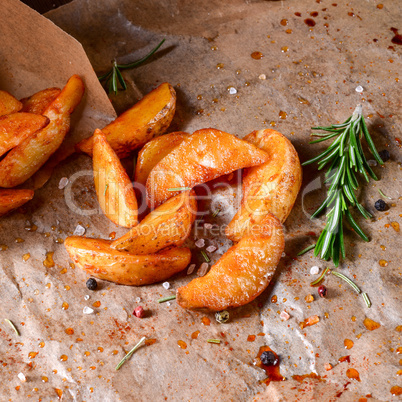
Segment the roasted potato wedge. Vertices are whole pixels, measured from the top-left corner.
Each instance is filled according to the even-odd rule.
[[[34,190],[18,189],[0,189],[0,216],[5,214],[12,210],[17,208],[21,206],[33,198],[34,194]]]
[[[23,106],[21,111],[24,112],[33,113],[42,115],[45,111],[56,98],[60,95],[61,89],[59,88],[48,88],[38,92],[27,98],[21,99]]]
[[[8,114],[15,113],[21,110],[23,106],[22,103],[12,96],[12,95],[5,91],[0,90],[0,116]]]
[[[49,118],[50,122],[46,127],[38,131],[9,152],[0,162],[0,187],[14,187],[24,182],[38,170],[60,146],[70,127],[70,115],[81,101],[84,91],[84,84],[79,76],[73,75],[69,80],[59,95],[47,108],[43,114]]]
[[[174,149],[181,144],[183,140],[189,136],[189,134],[184,132],[175,132],[163,135],[162,135],[153,139],[144,145],[138,155],[135,171],[135,181],[145,186],[149,174],[156,164]]]
[[[157,206],[179,193],[168,189],[182,187],[193,187],[234,171],[241,168],[258,165],[268,160],[268,155],[257,147],[230,134],[210,128],[196,131],[165,157],[152,169],[146,183],[147,195],[147,202],[150,207]]]
[[[302,170],[297,152],[289,140],[279,132],[269,129],[252,132],[243,139],[248,141],[267,152],[269,156],[268,162],[245,170],[243,178],[243,199],[240,209],[225,230],[226,236],[234,242],[240,241],[250,226],[260,223],[268,213],[274,214],[283,223],[288,216],[296,200],[302,181]]]
[[[6,115],[0,117],[0,156],[1,156],[11,149],[18,145],[34,133],[45,126],[49,123],[49,119],[45,116],[38,115],[30,113],[14,113]]]
[[[111,241],[72,236],[67,238],[64,243],[67,250],[71,258],[75,264],[92,276],[109,281],[124,285],[131,285],[138,286],[151,284],[165,280],[186,268],[190,261],[191,257],[191,251],[187,248],[171,248],[163,251],[157,254],[147,255],[135,255],[130,253],[115,250],[110,247]]]
[[[188,284],[177,289],[177,301],[181,307],[188,309],[196,309],[205,308],[215,311],[220,311],[228,308],[242,306],[252,301],[266,289],[273,275],[284,249],[284,238],[283,231],[280,221],[270,213],[261,223],[255,226],[253,233],[245,236],[235,245],[230,248],[210,270],[204,277],[194,279]]]
[[[138,255],[148,254],[152,254],[170,246],[177,246],[182,245],[189,235],[197,212],[197,204],[194,191],[186,191],[170,199],[153,211],[141,221],[141,223],[133,228],[126,234],[112,243],[110,247],[120,250],[125,250]]]
[[[138,207],[134,189],[130,180],[118,157],[111,147],[107,140],[105,135],[101,130],[97,129],[94,134],[93,155],[93,166],[95,187],[99,203],[106,216],[117,225],[130,228],[138,224]]]
[[[169,83],[163,83],[145,96],[131,108],[122,114],[111,123],[102,129],[106,136],[109,143],[120,158],[127,157],[133,150],[142,146],[155,136],[162,134],[167,130],[174,116],[176,105],[176,94],[174,89]],[[93,136],[80,142],[76,146],[76,150],[92,155]]]

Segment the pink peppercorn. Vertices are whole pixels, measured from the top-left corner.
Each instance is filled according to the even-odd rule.
[[[139,318],[143,318],[145,316],[145,312],[142,306],[139,306],[135,308],[133,314],[134,315]]]

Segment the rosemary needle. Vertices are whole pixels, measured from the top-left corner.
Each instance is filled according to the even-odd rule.
[[[306,253],[312,249],[315,248],[316,245],[314,244],[312,245],[311,245],[307,247],[298,253],[297,256],[300,256]]]
[[[361,292],[361,290],[354,282],[344,275],[340,273],[335,271],[331,271],[332,274],[342,279],[350,285],[356,292],[356,293],[360,294]]]
[[[139,347],[143,344],[146,339],[146,337],[142,337],[140,341],[128,352],[115,368],[116,371],[120,369],[123,364],[130,358]]]
[[[158,303],[162,303],[172,300],[176,299],[176,295],[171,295],[173,296],[169,296],[164,298],[160,298],[158,301]]]
[[[175,191],[186,191],[191,190],[191,187],[178,187],[176,188],[170,188],[167,190],[172,192]]]
[[[218,209],[212,214],[212,217],[216,217],[221,211],[222,210]]]
[[[211,261],[209,257],[206,253],[206,252],[202,250],[201,253],[205,261],[205,262],[209,263]]]
[[[379,194],[383,197],[391,200],[392,198],[384,194],[381,189],[378,189]]]
[[[217,339],[208,339],[207,342],[210,343],[220,344],[221,342],[221,340]]]
[[[367,293],[363,292],[362,294],[364,301],[365,301],[368,308],[371,308],[372,305],[368,295]]]
[[[20,334],[16,327],[15,326],[9,319],[5,319],[5,320],[11,327],[15,332],[18,335],[16,336],[20,336]]]
[[[310,286],[315,286],[319,284],[324,278],[329,269],[329,267],[327,267],[320,276],[319,278],[318,278],[314,281],[310,283]]]

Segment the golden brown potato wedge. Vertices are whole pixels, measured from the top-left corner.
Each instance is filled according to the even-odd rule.
[[[4,215],[10,211],[19,207],[27,202],[33,198],[34,194],[34,190],[18,189],[0,189],[0,216]]]
[[[130,228],[138,224],[138,207],[134,189],[130,180],[118,157],[111,147],[107,140],[105,135],[101,130],[97,129],[94,134],[93,157],[93,166],[95,187],[99,203],[106,216],[117,225]]]
[[[197,204],[194,191],[186,191],[170,199],[153,211],[141,221],[141,223],[133,228],[126,234],[112,243],[110,247],[120,250],[125,250],[138,255],[148,254],[152,254],[170,246],[177,246],[182,245],[189,235],[197,212]]]
[[[12,95],[5,91],[0,90],[0,116],[18,112],[19,111],[21,110],[23,106],[22,103],[12,96]]]
[[[184,132],[174,132],[168,134],[162,135],[153,139],[144,145],[138,155],[135,171],[135,181],[145,186],[149,174],[156,164],[180,144],[183,140],[189,136],[189,134]]]
[[[120,158],[127,157],[133,150],[142,146],[155,136],[162,134],[167,130],[174,116],[176,105],[176,96],[174,88],[169,83],[163,83],[145,96],[131,108],[122,114],[111,123],[102,129],[106,136],[109,143]],[[80,142],[76,146],[76,150],[92,155],[93,136]]]
[[[230,134],[210,128],[196,131],[165,157],[152,169],[146,183],[147,195],[147,202],[150,207],[158,206],[179,192],[168,189],[182,187],[193,187],[234,171],[241,168],[258,165],[268,160],[268,155],[257,147]]]
[[[49,119],[45,116],[38,115],[30,113],[14,113],[6,115],[0,117],[0,156],[1,156],[11,149],[18,145],[34,133],[45,126],[49,123]]]
[[[60,94],[61,90],[60,88],[48,88],[38,92],[27,98],[21,99],[23,106],[21,111],[24,112],[33,113],[42,115],[48,107],[56,98]]]
[[[186,268],[190,261],[191,257],[191,251],[187,248],[171,248],[163,251],[157,254],[147,255],[135,255],[131,253],[114,250],[110,246],[111,241],[72,236],[67,238],[64,243],[69,254],[74,263],[91,275],[98,278],[124,285],[131,285],[138,286],[151,284],[165,280]]]
[[[270,213],[265,218],[263,222],[255,227],[253,233],[245,236],[235,245],[230,248],[210,270],[204,277],[193,279],[188,285],[181,287],[177,290],[177,301],[182,308],[191,309],[206,308],[215,311],[220,311],[232,307],[239,307],[252,301],[266,289],[273,275],[284,249],[284,238],[283,231],[280,221]]]
[[[69,80],[59,95],[48,107],[43,114],[48,117],[50,122],[46,127],[38,131],[9,152],[0,163],[0,187],[14,187],[24,182],[38,170],[60,146],[70,127],[70,115],[81,101],[84,91],[84,85],[81,79],[78,75],[74,75]]]
[[[289,140],[279,132],[271,129],[267,129],[253,132],[243,138],[267,152],[269,156],[268,162],[258,166],[246,169],[243,178],[243,200],[239,210],[227,227],[225,232],[227,237],[235,242],[239,241],[247,231],[249,226],[260,223],[268,213],[274,214],[283,223],[288,216],[296,200],[302,181],[302,170],[297,152]]]

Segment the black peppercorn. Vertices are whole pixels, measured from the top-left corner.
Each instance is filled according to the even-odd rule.
[[[87,288],[90,290],[95,290],[97,289],[97,285],[98,285],[96,280],[93,278],[89,278],[86,283]]]
[[[323,285],[322,285],[318,287],[318,292],[319,296],[324,298],[325,296],[326,298],[327,292],[327,288]]]
[[[261,361],[264,365],[269,366],[275,365],[278,363],[278,359],[272,351],[265,351],[261,354],[260,359]]]
[[[390,155],[389,151],[385,149],[386,150],[383,150],[379,152],[379,156],[380,156],[383,162],[385,162],[389,160],[390,159]]]
[[[387,209],[387,205],[385,201],[381,199],[380,199],[375,202],[375,209],[379,211],[385,211]]]

